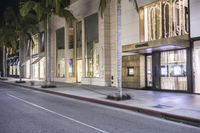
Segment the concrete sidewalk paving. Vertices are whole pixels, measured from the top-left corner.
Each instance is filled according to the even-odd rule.
[[[54,94],[60,95],[68,97],[82,100],[101,104],[120,108],[135,111],[154,116],[172,120],[186,123],[194,125],[200,127],[200,95],[191,94],[183,93],[169,92],[153,91],[139,90],[127,89],[123,89],[124,93],[128,93],[132,96],[131,100],[118,101],[114,101],[106,99],[106,96],[110,94],[115,94],[117,91],[117,89],[113,87],[104,87],[88,85],[84,85],[72,83],[54,83],[58,88],[41,88],[41,85],[45,83],[42,81],[34,81],[35,84],[31,87],[30,80],[26,80],[26,83],[14,83],[19,79],[9,78],[7,80],[1,81],[8,83],[41,91],[49,93]]]

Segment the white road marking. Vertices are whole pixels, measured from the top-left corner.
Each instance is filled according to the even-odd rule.
[[[15,96],[10,94],[6,94],[9,96],[13,98],[23,102],[27,104],[31,105],[35,107],[46,111],[56,115],[72,121],[74,122],[85,126],[100,132],[103,133],[110,133],[108,132],[95,127],[82,122],[67,116],[61,114],[45,108],[41,106],[30,102]]]

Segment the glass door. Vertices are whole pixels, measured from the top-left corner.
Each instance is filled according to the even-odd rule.
[[[146,86],[148,87],[152,87],[152,55],[148,55],[147,57],[146,55]]]
[[[82,60],[77,60],[77,82],[81,82],[82,74]]]
[[[194,44],[193,59],[193,70],[194,74],[193,72],[194,76],[193,74],[194,78],[194,93],[200,93],[200,89],[199,85],[200,81],[200,41],[195,41]]]

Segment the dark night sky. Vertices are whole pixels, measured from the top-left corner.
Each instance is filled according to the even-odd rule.
[[[0,3],[1,1],[0,6],[0,17],[2,20],[2,15],[4,10],[8,7],[11,7],[15,9],[15,11],[18,7],[18,1],[20,0],[1,0]]]

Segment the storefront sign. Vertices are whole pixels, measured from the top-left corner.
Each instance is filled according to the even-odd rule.
[[[148,47],[149,46],[148,43],[143,43],[145,44],[136,44],[135,47],[136,48]]]

